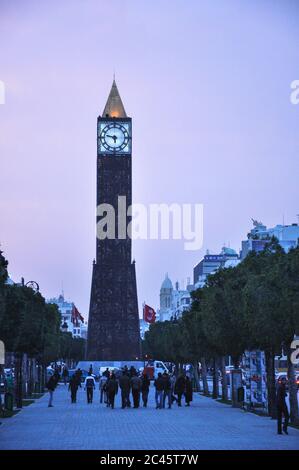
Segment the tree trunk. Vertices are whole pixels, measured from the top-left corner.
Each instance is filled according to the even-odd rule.
[[[218,366],[218,362],[216,358],[214,358],[213,361],[213,370],[214,368],[213,377],[213,388],[212,397],[213,399],[217,399],[219,395],[219,381]]]
[[[228,399],[228,387],[226,369],[225,360],[225,356],[222,356],[220,362],[221,371],[222,377],[222,400],[227,401]]]
[[[207,377],[207,369],[205,357],[201,357],[201,372],[203,385],[203,389],[204,395],[209,395],[209,391]]]
[[[22,380],[22,372],[23,354],[21,353],[17,353],[16,355],[15,370],[15,381],[16,387],[15,385],[16,393],[16,404],[17,408],[22,408],[22,397],[23,399],[22,393],[23,389]]]
[[[5,384],[4,369],[4,368],[2,364],[0,364],[0,382],[2,382],[2,378],[3,376],[3,381]],[[0,413],[2,410],[2,395],[0,392]]]
[[[22,365],[22,393],[23,397],[28,397],[29,393],[28,387],[29,383],[29,362],[28,357],[26,353],[23,354]]]
[[[292,351],[289,347],[286,352],[287,352],[288,369],[287,373],[288,379],[289,397],[290,407],[290,421],[292,424],[299,425],[299,420],[298,399],[297,395],[298,393],[296,381],[296,373],[294,365],[291,361],[291,355]]]
[[[272,350],[266,350],[265,353],[266,366],[267,376],[267,382],[268,404],[268,413],[273,419],[277,419],[276,398],[275,373],[275,369],[274,362],[275,356]]]
[[[193,365],[194,369],[194,373],[195,387],[195,391],[200,391],[200,384],[198,370],[198,363],[196,362],[195,361]]]

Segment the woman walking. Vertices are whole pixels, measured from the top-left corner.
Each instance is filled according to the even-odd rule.
[[[186,376],[185,383],[185,398],[186,406],[190,406],[190,402],[192,401],[193,397],[193,391],[192,382],[189,377],[190,376]]]

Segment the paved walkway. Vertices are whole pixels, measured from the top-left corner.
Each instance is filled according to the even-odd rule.
[[[115,449],[127,450],[132,449],[192,450],[213,449],[299,449],[299,431],[293,428],[289,429],[289,436],[276,434],[276,422],[268,418],[256,416],[217,402],[197,394],[190,408],[178,408],[175,404],[172,409],[155,410],[153,389],[150,395],[150,408],[120,410],[119,395],[116,401],[117,408],[113,410],[99,404],[97,393],[93,405],[86,405],[84,390],[79,390],[77,404],[71,404],[65,385],[59,385],[54,396],[54,408],[47,408],[47,395],[25,408],[15,416],[2,422],[0,426],[0,449],[100,449],[104,450]]]

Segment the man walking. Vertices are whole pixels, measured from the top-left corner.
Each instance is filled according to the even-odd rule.
[[[162,376],[162,375],[159,371],[157,379],[155,380],[154,384],[156,391],[155,393],[156,409],[160,409],[162,408],[163,394],[164,386],[164,382]]]
[[[69,385],[68,390],[71,391],[71,403],[76,403],[77,393],[79,385],[81,389],[81,382],[79,382],[78,377],[77,378],[76,374],[73,374],[69,382]]]
[[[138,377],[136,371],[135,373],[131,379],[132,394],[133,398],[134,408],[139,408],[140,400],[141,385],[142,385],[141,379]]]
[[[121,391],[122,409],[123,409],[130,406],[129,403],[129,397],[130,393],[131,383],[130,379],[126,370],[123,370],[122,374],[119,380],[119,384]]]
[[[185,379],[184,375],[181,375],[177,378],[175,386],[175,391],[178,397],[178,406],[181,407],[181,401],[182,397],[185,392]]]
[[[106,385],[108,398],[108,406],[110,406],[113,410],[114,408],[115,395],[118,393],[118,385],[115,374],[113,372],[111,376],[108,380]]]
[[[143,407],[147,407],[149,391],[150,387],[150,380],[147,374],[145,372],[142,377],[141,389],[142,395]]]
[[[286,379],[287,378],[283,377],[278,385],[277,390],[276,402],[277,410],[277,426],[278,426],[277,430],[278,434],[282,435],[282,431],[286,434],[288,434],[288,429],[287,431],[289,420],[289,413],[287,405],[285,399],[287,395],[286,388]],[[282,415],[284,415],[284,423],[282,428],[282,426]]]
[[[66,385],[67,383],[69,374],[67,366],[65,365],[63,368],[62,375],[64,384]]]
[[[106,387],[108,379],[106,375],[103,374],[100,378],[99,381],[100,399],[100,403],[103,403],[103,399],[106,404],[107,402],[107,398]]]
[[[49,392],[49,398],[48,407],[53,407],[53,398],[54,392],[57,386],[58,382],[57,375],[53,374],[49,379],[46,385],[47,388]]]
[[[86,390],[87,396],[87,403],[90,404],[92,403],[93,399],[93,392],[95,389],[95,381],[93,376],[91,375],[87,375],[84,385],[84,390]]]
[[[175,396],[175,388],[176,378],[174,374],[173,373],[170,377],[171,391],[171,403],[176,402],[177,402],[177,398]]]
[[[163,382],[163,408],[165,408],[166,397],[168,400],[168,407],[170,410],[171,406],[171,384],[169,376],[166,371],[165,371],[162,376]]]

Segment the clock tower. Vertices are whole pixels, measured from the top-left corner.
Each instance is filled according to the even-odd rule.
[[[126,113],[114,79],[112,87],[102,115],[98,117],[97,124],[97,225],[105,230],[105,223],[108,213],[114,215],[112,231],[107,228],[106,233],[97,234],[96,247],[96,257],[93,268],[88,329],[87,352],[87,360],[110,361],[135,360],[140,358],[140,337],[138,307],[135,265],[131,258],[131,239],[128,235],[127,228],[131,218],[127,213],[127,209],[132,205],[132,120]]]

